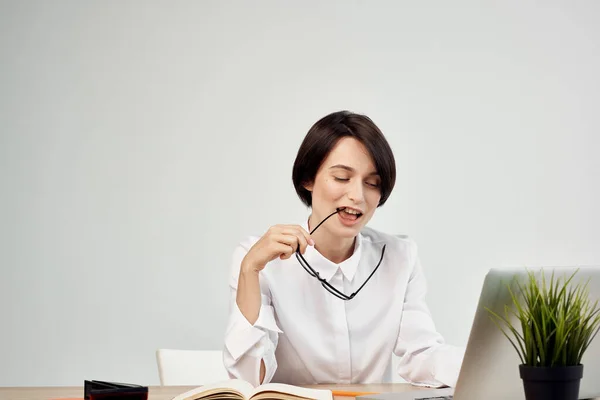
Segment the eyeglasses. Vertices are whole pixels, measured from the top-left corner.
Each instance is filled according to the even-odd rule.
[[[375,268],[361,286],[354,293],[347,295],[340,291],[320,276],[319,272],[315,271],[308,263],[298,249],[296,251],[296,257],[303,268],[312,276],[321,282],[322,286],[333,295],[343,300],[347,301],[353,299],[362,289],[378,269],[383,259],[386,246],[385,244],[382,249],[380,260]],[[311,234],[328,219],[332,216],[346,209],[343,207],[341,208],[337,208],[336,211],[331,214],[318,224],[310,233]]]

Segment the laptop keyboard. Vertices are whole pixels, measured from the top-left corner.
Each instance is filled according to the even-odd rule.
[[[453,398],[452,394],[448,396],[428,397],[424,398],[415,398],[415,400],[452,400]]]

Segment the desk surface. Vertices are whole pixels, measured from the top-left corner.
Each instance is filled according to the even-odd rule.
[[[83,398],[83,387],[0,387],[0,400],[44,400],[64,398]],[[414,390],[420,390],[421,388],[405,384],[400,384],[379,384],[357,385],[314,385],[305,387],[358,392],[402,392]],[[149,386],[149,400],[169,400],[177,395],[194,388],[196,386]],[[354,400],[350,397],[335,397],[334,400]]]

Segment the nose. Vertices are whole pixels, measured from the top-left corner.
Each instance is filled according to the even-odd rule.
[[[361,204],[364,200],[364,188],[361,180],[355,180],[353,183],[347,186],[348,188],[347,196],[353,203],[357,204]]]

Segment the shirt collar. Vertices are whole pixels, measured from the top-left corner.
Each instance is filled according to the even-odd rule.
[[[334,276],[338,269],[340,269],[347,280],[352,281],[356,273],[361,256],[363,246],[362,243],[362,235],[359,233],[356,237],[353,254],[348,259],[338,264],[331,261],[325,257],[313,246],[308,246],[303,256],[310,266],[324,279],[328,281]],[[301,226],[308,231],[308,223],[307,221]]]

